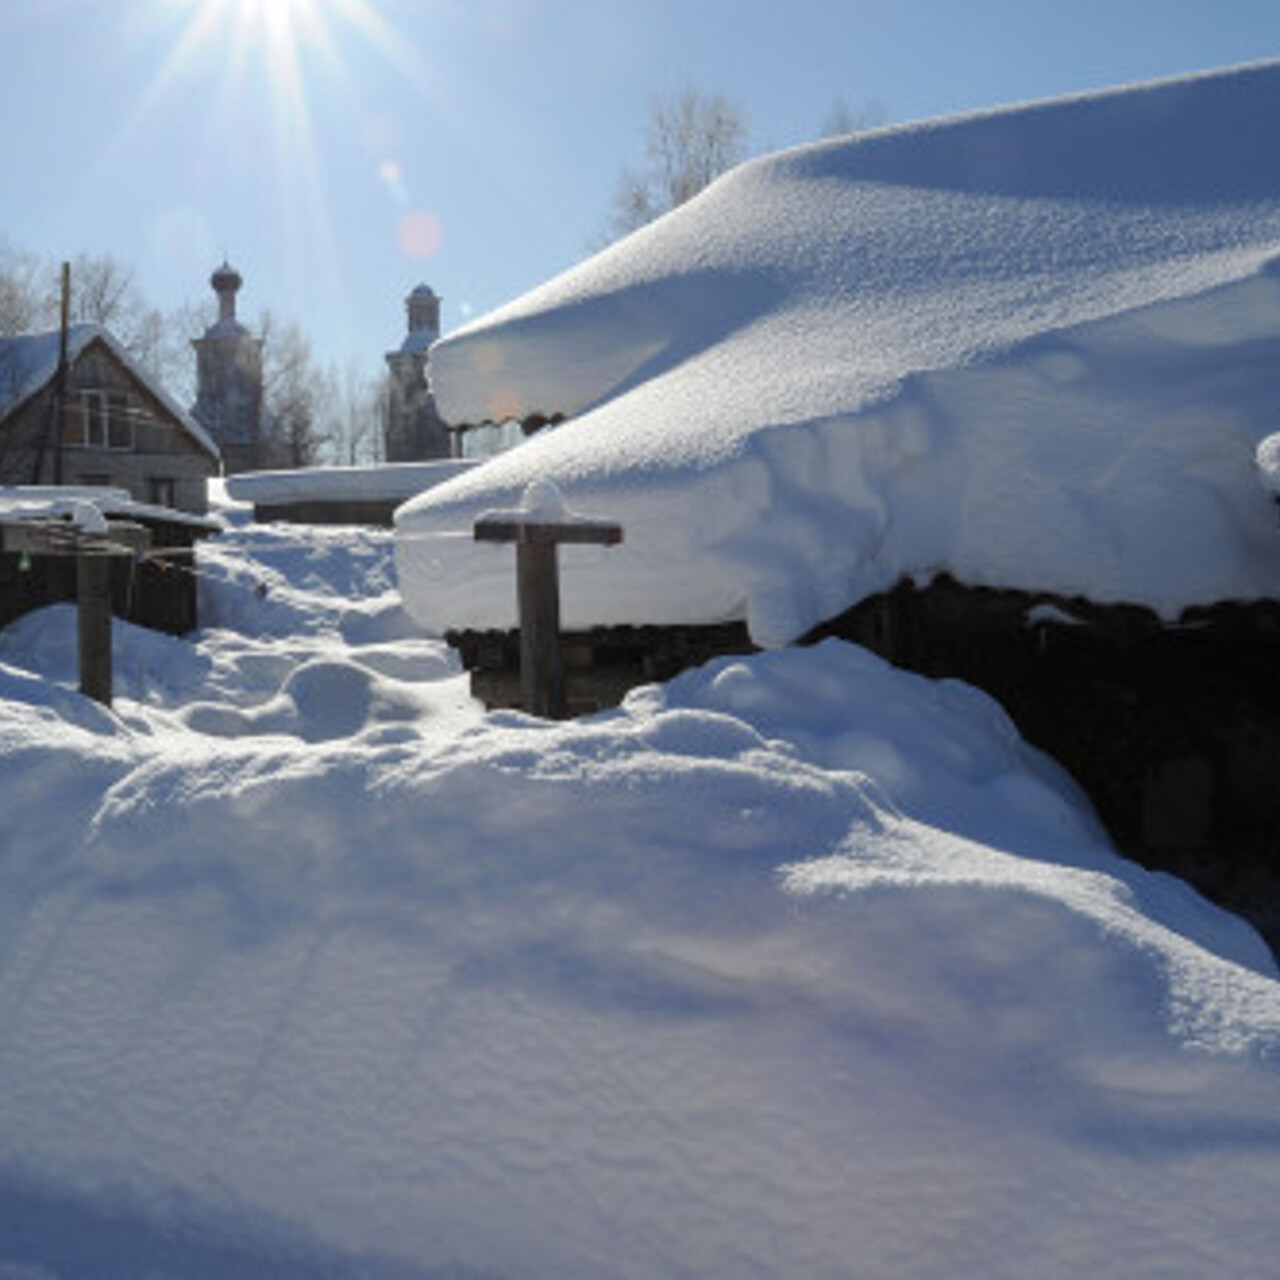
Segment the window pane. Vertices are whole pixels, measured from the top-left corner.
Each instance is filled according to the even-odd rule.
[[[133,425],[126,396],[114,394],[110,398],[110,410],[108,432],[108,446],[113,449],[130,451],[133,447]]]
[[[83,443],[87,448],[105,448],[107,443],[107,412],[105,398],[100,392],[85,392],[81,396],[83,428]]]

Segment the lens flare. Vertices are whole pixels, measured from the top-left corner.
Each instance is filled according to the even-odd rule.
[[[407,191],[402,167],[399,162],[393,159],[388,159],[381,162],[378,167],[379,177],[397,204],[403,205],[408,203]]]
[[[433,257],[440,249],[443,243],[443,228],[438,218],[432,213],[422,210],[415,210],[403,215],[398,221],[396,236],[397,243],[402,253],[415,260],[424,260]]]

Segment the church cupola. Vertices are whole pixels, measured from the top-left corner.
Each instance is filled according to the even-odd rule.
[[[452,456],[452,443],[449,431],[438,413],[428,381],[429,348],[440,336],[440,297],[424,282],[416,286],[405,299],[408,330],[397,350],[388,352],[385,357],[389,372],[385,430],[385,457],[390,463]]]
[[[191,341],[197,357],[197,397],[191,412],[219,445],[225,473],[290,465],[288,452],[281,440],[277,424],[264,403],[263,342],[236,319],[236,296],[243,283],[240,273],[225,261],[210,275],[210,283],[218,299],[219,315],[202,336]]]
[[[409,334],[417,339],[414,346],[428,345],[439,337],[440,329],[440,299],[427,284],[419,284],[408,296],[406,300]]]
[[[239,273],[224,260],[223,264],[214,271],[210,278],[210,283],[218,298],[219,306],[219,325],[236,325],[236,295],[242,285],[243,281]]]

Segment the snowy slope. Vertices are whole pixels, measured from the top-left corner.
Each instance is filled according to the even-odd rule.
[[[1254,479],[1254,451],[1280,414],[1280,179],[1270,153],[1271,126],[1280,122],[1280,62],[909,127],[797,149],[741,166],[680,210],[432,348],[432,381],[443,414],[454,423],[562,411],[574,420],[405,506],[399,518],[401,573],[410,610],[430,628],[512,625],[513,606],[506,558],[450,540],[487,508],[509,506],[531,480],[554,478],[573,506],[623,521],[628,539],[616,552],[574,552],[564,605],[570,623],[747,621],[757,643],[779,644],[900,576],[948,570],[967,581],[1145,603],[1171,618],[1189,604],[1273,595],[1280,587],[1272,508]]]
[[[74,693],[74,615],[59,606],[0,631],[0,1276],[7,1280],[508,1277],[874,1276],[879,1280],[1117,1277],[1270,1279],[1280,1245],[1280,981],[1257,936],[1179,883],[1115,858],[1071,782],[1018,739],[999,707],[971,688],[912,677],[842,643],[721,662],[633,695],[622,709],[572,724],[481,712],[444,645],[420,635],[398,607],[389,534],[236,526],[202,547],[204,631],[191,643],[116,625],[118,704],[108,713]]]

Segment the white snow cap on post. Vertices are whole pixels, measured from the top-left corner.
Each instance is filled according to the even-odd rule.
[[[544,478],[535,480],[526,486],[522,495],[520,509],[525,518],[535,518],[543,520],[562,520],[570,516],[562,491],[553,481]]]
[[[1269,436],[1262,440],[1256,450],[1255,459],[1260,482],[1266,491],[1275,496],[1280,496],[1280,432]]]
[[[543,525],[585,526],[602,523],[602,517],[572,510],[568,505],[562,491],[557,484],[546,478],[539,478],[527,484],[523,490],[517,508],[486,510],[477,517],[477,523],[506,523],[526,526]]]

